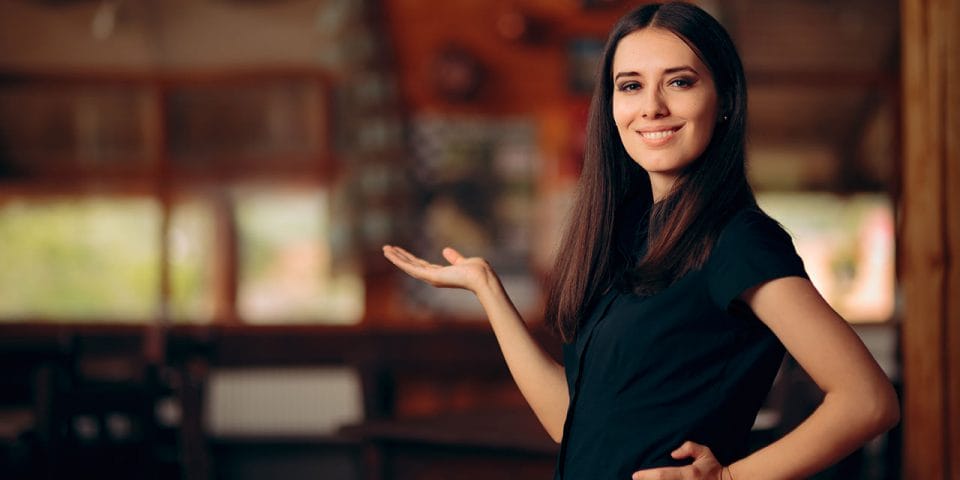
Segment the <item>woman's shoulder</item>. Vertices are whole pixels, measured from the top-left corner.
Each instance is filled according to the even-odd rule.
[[[747,206],[732,214],[721,230],[711,250],[707,263],[707,270],[730,271],[730,266],[755,263],[773,267],[779,265],[785,267],[789,265],[791,270],[802,271],[802,262],[797,253],[792,237],[777,220],[771,217],[758,207]]]
[[[792,242],[791,238],[781,224],[756,206],[749,206],[741,209],[732,214],[720,232],[716,247],[730,247],[758,242]]]
[[[779,223],[757,207],[747,207],[733,214],[723,228],[711,252],[705,269],[711,292],[719,306],[724,308],[745,289],[771,279],[788,276],[797,276],[806,277],[802,261],[798,256],[791,237]]]

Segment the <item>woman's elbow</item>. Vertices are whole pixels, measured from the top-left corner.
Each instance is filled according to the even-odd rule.
[[[844,417],[848,419],[853,430],[866,440],[882,434],[897,425],[900,419],[900,409],[898,397],[889,382],[885,381],[862,384],[857,386],[853,385],[836,392],[828,392],[825,402],[832,402],[831,398],[835,396],[836,401],[843,403]]]
[[[899,399],[894,389],[890,385],[888,394],[884,395],[885,399],[879,416],[878,425],[881,429],[884,432],[893,428],[900,422],[901,416]]]
[[[898,397],[892,386],[886,382],[872,397],[872,401],[869,402],[870,408],[864,410],[869,413],[868,417],[875,433],[879,435],[895,427],[900,422],[900,406]]]

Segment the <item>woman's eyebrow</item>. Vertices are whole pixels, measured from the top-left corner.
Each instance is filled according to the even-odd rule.
[[[673,67],[668,69],[664,70],[663,74],[671,74],[686,71],[698,75],[700,74],[693,67],[684,65],[684,66]]]
[[[663,70],[662,74],[667,75],[685,71],[698,75],[700,74],[693,67],[685,65],[680,66],[672,67]],[[616,80],[622,77],[631,77],[638,76],[642,77],[643,75],[638,72],[634,71],[622,71],[624,72],[619,72],[615,75],[614,80]]]

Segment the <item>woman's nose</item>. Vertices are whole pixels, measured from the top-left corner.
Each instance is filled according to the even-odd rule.
[[[663,98],[662,93],[659,89],[648,89],[643,95],[641,107],[641,116],[646,119],[654,119],[663,117],[668,115],[669,111]]]

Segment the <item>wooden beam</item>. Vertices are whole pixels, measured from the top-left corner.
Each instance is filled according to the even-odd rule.
[[[904,375],[903,421],[904,427],[904,478],[943,479],[960,479],[960,341],[960,264],[960,178],[960,148],[957,143],[960,136],[960,72],[957,65],[960,54],[960,34],[955,27],[960,19],[960,0],[902,0],[901,4],[903,57],[903,127],[904,153],[900,268],[905,300],[902,340]]]
[[[960,30],[960,1],[954,0],[949,3],[943,19],[948,36],[945,40],[946,46],[945,106],[946,158],[945,180],[946,184],[946,227],[950,265],[947,277],[946,300],[947,356],[946,361],[947,403],[948,461],[949,479],[960,480]]]

